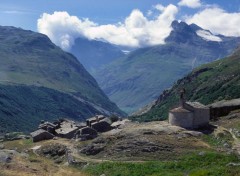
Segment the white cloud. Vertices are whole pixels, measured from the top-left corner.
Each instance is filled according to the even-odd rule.
[[[186,6],[190,8],[196,8],[201,7],[201,3],[200,0],[182,0],[177,4],[180,6]]]
[[[74,42],[75,37],[83,36],[83,30],[97,25],[87,19],[81,20],[75,16],[71,16],[66,12],[54,12],[52,15],[45,13],[42,15],[40,19],[38,19],[38,31],[42,33],[47,35],[52,41],[53,42],[62,48],[66,50],[67,50],[71,47]]]
[[[126,18],[124,22],[120,22],[117,24],[99,25],[93,22],[88,19],[80,19],[75,16],[71,16],[66,12],[55,12],[51,14],[44,13],[38,21],[38,31],[49,36],[49,37],[53,42],[61,47],[65,50],[68,50],[72,45],[77,37],[82,36],[86,37],[90,39],[98,39],[105,40],[111,43],[124,46],[139,47],[149,45],[163,44],[165,39],[171,31],[171,22],[175,19],[175,15],[177,14],[178,10],[176,6],[171,4],[165,7],[160,4],[154,7],[160,11],[158,15],[155,19],[151,20],[144,16],[142,12],[136,9],[132,11],[130,15]]]
[[[154,6],[154,8],[160,11],[162,11],[166,8],[161,4],[158,4]]]
[[[189,16],[186,18],[186,22],[189,24],[194,23],[201,27],[205,29],[207,29],[216,34],[221,34],[227,36],[240,36],[240,30],[239,26],[240,22],[240,13],[229,13],[217,7],[213,7],[211,8],[207,8],[200,12],[193,15],[194,16]]]

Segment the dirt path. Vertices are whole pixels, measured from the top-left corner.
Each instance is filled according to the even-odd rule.
[[[79,154],[77,149],[73,146],[72,146],[69,148],[71,152],[71,155],[76,159],[82,161],[94,163],[109,162],[115,162],[130,163],[142,163],[147,161],[137,161],[133,160],[135,161],[130,160],[126,161],[118,161],[112,160],[102,159],[98,159],[90,158],[86,156],[83,156]]]

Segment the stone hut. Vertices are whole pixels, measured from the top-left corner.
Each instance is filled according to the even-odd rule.
[[[41,123],[38,128],[38,129],[42,129],[49,132],[50,133],[55,134],[55,130],[57,126],[57,125],[54,124],[49,122],[43,122],[45,123]]]
[[[96,137],[97,137],[98,134],[97,131],[90,127],[84,127],[80,129],[76,132],[75,137],[76,139],[85,140],[92,139]]]
[[[95,116],[90,118],[86,120],[86,125],[90,127],[91,127],[92,123],[98,122],[106,118],[105,116],[101,115],[97,115]]]
[[[55,130],[56,132],[56,136],[63,138],[72,139],[75,135],[76,131],[80,128],[73,122],[69,121],[64,121],[60,124],[60,128],[59,128]]]
[[[104,132],[108,131],[112,129],[111,124],[111,122],[109,118],[107,118],[100,120],[100,121],[92,123],[91,126],[91,127],[97,131],[98,132]]]
[[[180,97],[180,106],[169,111],[169,123],[172,125],[179,126],[185,128],[192,129],[196,129],[202,127],[203,127],[209,124],[210,116],[210,109],[206,106],[198,102],[185,102],[182,94]]]
[[[36,142],[44,140],[53,139],[54,137],[54,135],[50,133],[45,130],[41,129],[39,129],[31,133],[31,135],[34,143],[35,142]]]

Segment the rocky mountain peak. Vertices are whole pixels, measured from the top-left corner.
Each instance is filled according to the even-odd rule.
[[[198,37],[195,31],[197,25],[193,27],[184,22],[179,22],[175,20],[176,21],[173,21],[171,25],[173,29],[170,34],[166,39],[166,42],[186,43],[188,43],[196,40]]]
[[[197,45],[200,43],[203,44],[210,41],[217,42],[221,42],[222,40],[222,38],[220,36],[212,34],[209,30],[202,29],[202,28],[195,24],[192,24],[188,25],[187,23],[180,21],[182,22],[179,22],[175,20],[176,21],[173,21],[171,25],[173,29],[170,34],[166,39],[166,42],[174,42],[179,44],[182,43],[188,43],[192,44]]]

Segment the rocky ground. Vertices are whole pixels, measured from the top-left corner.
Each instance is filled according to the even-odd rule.
[[[5,175],[50,175],[76,175],[87,175],[80,170],[92,163],[101,163],[107,161],[120,161],[124,163],[141,163],[145,161],[173,161],[183,156],[195,153],[203,156],[205,152],[212,151],[223,152],[228,154],[235,153],[240,156],[240,111],[235,111],[225,117],[221,117],[219,121],[214,122],[209,126],[204,129],[196,131],[188,130],[178,127],[169,125],[166,121],[160,121],[144,123],[125,121],[116,129],[101,134],[95,139],[87,141],[81,141],[62,139],[49,140],[36,143],[32,143],[31,139],[20,139],[0,142],[0,176]],[[238,165],[240,163],[228,163]]]
[[[145,123],[127,122],[118,129],[107,132],[87,144],[79,144],[78,147],[80,155],[85,155],[91,158],[101,158],[107,160],[135,161],[156,160],[165,160],[172,159],[192,151],[198,151],[204,150],[209,148],[209,145],[201,140],[202,132],[196,131],[192,131],[186,130],[182,128],[174,126],[170,126],[167,122],[153,122]]]

